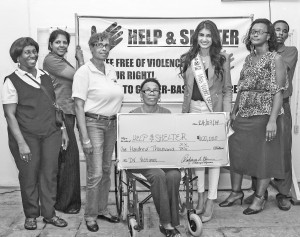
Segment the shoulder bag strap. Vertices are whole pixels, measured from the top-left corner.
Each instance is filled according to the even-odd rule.
[[[28,77],[38,85],[39,85],[41,89],[51,102],[52,105],[56,108],[57,108],[57,104],[56,103],[52,98],[46,89],[43,85],[39,83],[26,73],[25,75]]]

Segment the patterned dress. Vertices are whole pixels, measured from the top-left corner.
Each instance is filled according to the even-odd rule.
[[[235,132],[229,139],[229,152],[232,171],[240,174],[244,174],[260,178],[269,178],[274,177],[280,179],[284,177],[284,167],[282,133],[283,125],[282,115],[283,111],[282,107],[277,118],[277,133],[275,138],[271,141],[266,141],[266,127],[268,123],[272,108],[274,95],[279,91],[285,89],[285,87],[280,87],[276,81],[275,62],[276,52],[266,52],[257,63],[253,63],[253,53],[247,56],[243,67],[238,85],[238,89],[240,93],[239,108],[238,114],[233,124],[233,128]]]

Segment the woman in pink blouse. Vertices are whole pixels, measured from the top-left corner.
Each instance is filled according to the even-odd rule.
[[[238,85],[238,95],[231,115],[232,123],[232,127],[235,132],[229,139],[229,148],[231,175],[232,191],[227,199],[219,204],[222,207],[230,206],[238,200],[242,202],[244,195],[241,189],[243,174],[253,176],[257,178],[257,187],[253,201],[248,208],[243,211],[244,215],[249,215],[258,213],[262,211],[266,200],[264,195],[272,177],[280,179],[284,178],[284,167],[282,134],[283,124],[282,115],[283,111],[282,107],[283,91],[286,86],[286,76],[283,61],[280,55],[276,53],[277,47],[276,37],[274,28],[269,20],[265,19],[257,19],[252,23],[245,40],[246,46],[250,53],[246,58],[240,77]]]

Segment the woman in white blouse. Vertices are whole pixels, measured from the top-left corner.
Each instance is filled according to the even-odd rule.
[[[92,55],[92,59],[78,69],[74,76],[72,92],[72,96],[75,101],[75,111],[78,123],[83,150],[86,156],[87,176],[85,219],[88,230],[95,232],[99,229],[97,222],[97,218],[109,221],[115,223],[119,222],[119,218],[110,214],[107,208],[108,196],[111,182],[110,177],[112,155],[117,136],[116,131],[116,114],[119,112],[123,98],[123,89],[117,82],[117,77],[114,67],[104,62],[108,56],[111,46],[111,38],[109,34],[105,32],[92,35],[89,40],[89,45]]]

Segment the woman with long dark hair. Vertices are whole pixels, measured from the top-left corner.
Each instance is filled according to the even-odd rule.
[[[283,96],[283,91],[286,87],[286,74],[284,64],[281,56],[276,52],[277,48],[276,36],[274,28],[270,21],[266,19],[257,19],[252,23],[245,40],[246,47],[250,53],[246,58],[240,77],[238,85],[238,95],[231,115],[232,127],[235,132],[229,139],[229,150],[232,191],[228,198],[219,205],[223,207],[231,206],[235,202],[239,200],[242,202],[244,195],[241,189],[243,175],[249,175],[257,178],[257,186],[253,200],[247,209],[242,212],[246,215],[255,214],[263,210],[266,200],[266,190],[272,177],[280,179],[284,179],[283,136],[283,110],[282,106]]]
[[[192,45],[188,52],[181,56],[180,74],[183,78],[185,87],[182,109],[183,113],[223,112],[231,112],[232,91],[232,87],[230,71],[230,62],[228,54],[221,52],[222,46],[218,29],[214,22],[208,20],[204,20],[198,25],[192,37]],[[217,197],[217,191],[220,171],[220,167],[212,167],[208,168],[209,184],[207,199],[205,200],[204,194],[205,188],[205,167],[195,168],[195,173],[198,177],[197,183],[198,193],[198,200],[196,209],[196,213],[201,215],[202,222],[207,222],[212,218],[214,201]]]

